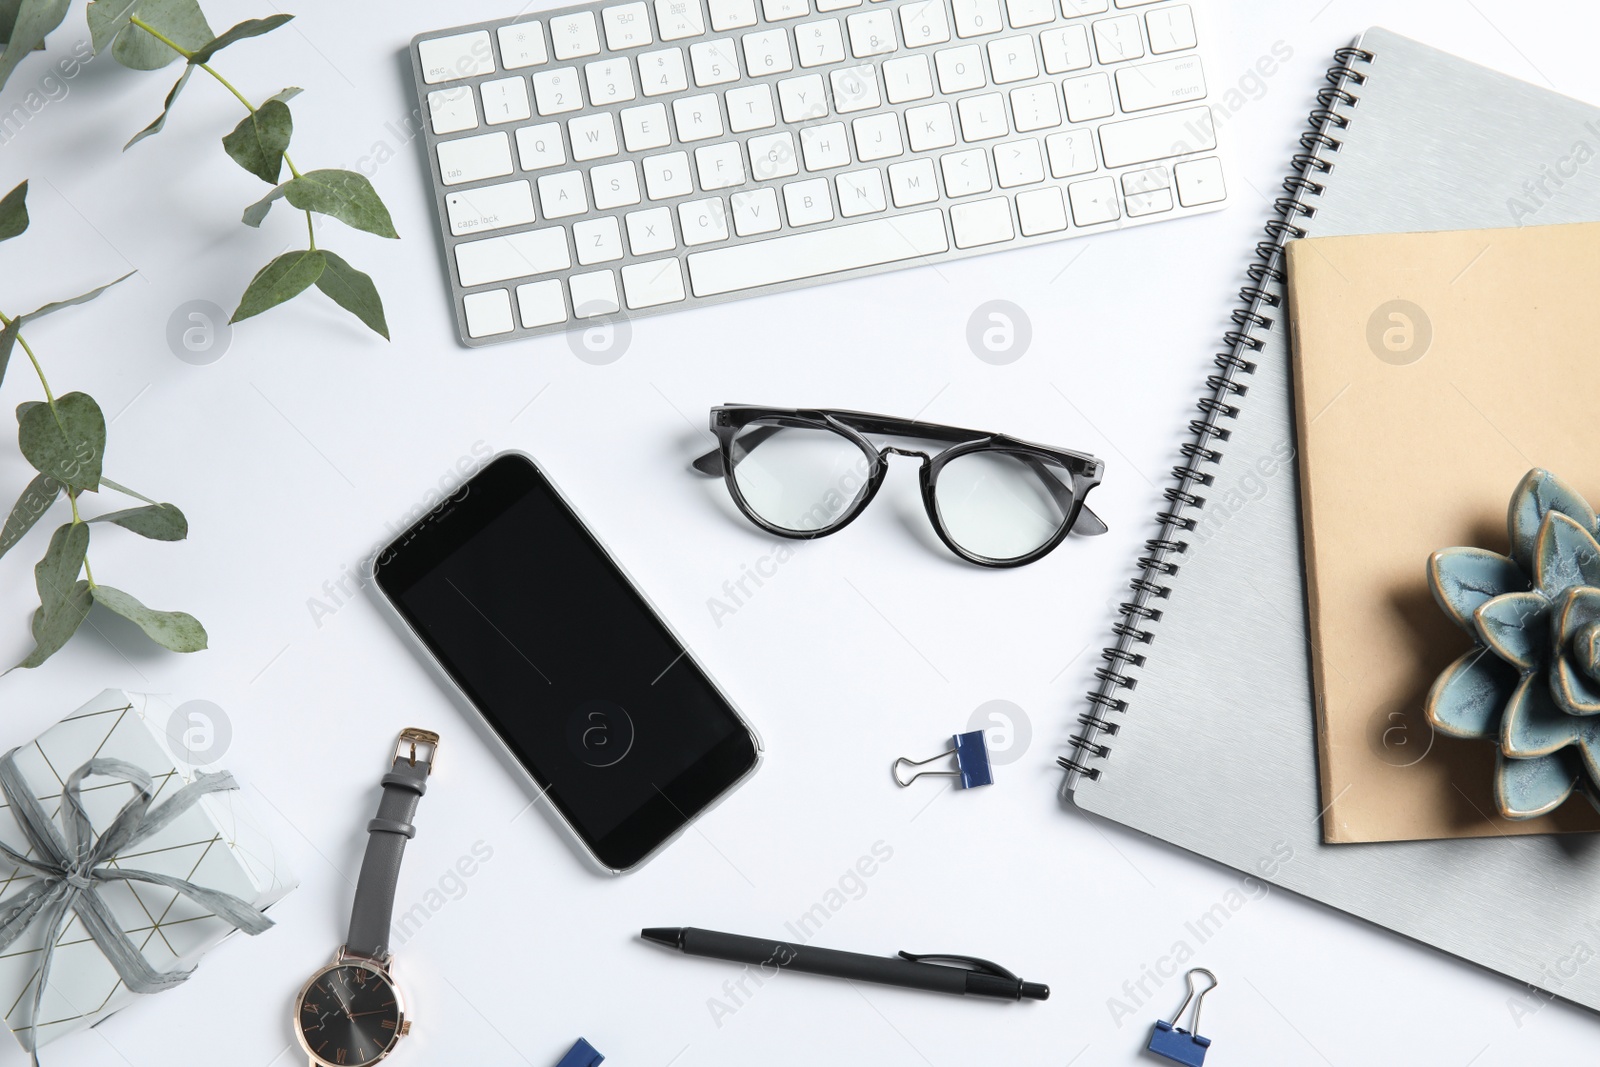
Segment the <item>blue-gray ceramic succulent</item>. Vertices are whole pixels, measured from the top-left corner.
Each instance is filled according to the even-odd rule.
[[[1524,477],[1511,498],[1508,519],[1511,549],[1509,556],[1471,547],[1445,549],[1430,556],[1427,575],[1435,599],[1452,619],[1475,637],[1477,644],[1442,672],[1428,695],[1426,712],[1433,727],[1446,735],[1498,742],[1495,793],[1500,814],[1511,819],[1531,818],[1554,810],[1577,789],[1600,809],[1600,546],[1596,512],[1579,494],[1549,472],[1535,468]]]

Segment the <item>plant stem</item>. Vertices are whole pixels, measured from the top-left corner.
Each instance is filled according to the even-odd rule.
[[[312,251],[316,250],[316,243],[312,216],[310,211],[306,211],[306,216],[309,241],[309,246]]]
[[[40,382],[46,397],[46,401],[59,427],[65,432],[65,427],[56,404],[55,398],[47,379],[35,354],[28,342],[22,337],[19,329],[16,335],[16,342],[23,349],[33,367]],[[0,312],[0,326],[10,327],[14,321]]]
[[[79,491],[68,487],[68,496],[73,515],[72,525],[84,524],[78,508],[77,498]],[[86,553],[83,566],[86,580],[92,590],[96,585]]]

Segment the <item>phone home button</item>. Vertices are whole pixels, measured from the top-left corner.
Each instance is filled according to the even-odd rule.
[[[600,699],[590,699],[579,704],[569,715],[567,726],[567,739],[570,750],[585,764],[598,768],[614,766],[628,755],[634,742],[635,732],[631,718],[623,707],[611,701]]]

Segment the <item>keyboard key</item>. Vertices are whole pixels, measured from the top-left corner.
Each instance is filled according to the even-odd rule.
[[[835,109],[840,114],[879,108],[881,104],[875,67],[870,64],[838,69],[829,73]]]
[[[495,177],[509,175],[513,172],[509,139],[504,132],[491,133],[441,142],[437,146],[441,178],[444,185],[455,185]]]
[[[951,0],[957,37],[967,38],[1001,32],[1004,27],[1001,18],[999,0]]]
[[[1174,171],[1180,203],[1185,207],[1193,207],[1222,201],[1226,196],[1221,161],[1215,157],[1177,163]]]
[[[552,122],[517,129],[516,134],[519,160],[522,170],[529,171],[564,165],[566,161],[564,141],[559,123]]]
[[[636,164],[630,160],[597,166],[590,169],[590,182],[596,209],[603,210],[638,204],[641,200]]]
[[[1161,0],[1116,0],[1116,6],[1120,9],[1139,7],[1161,2]]]
[[[1055,19],[1055,9],[1054,0],[1006,0],[1006,11],[1011,27],[1018,29],[1050,22]]]
[[[1173,206],[1171,189],[1159,189],[1146,192],[1129,194],[1125,197],[1128,217],[1138,217],[1170,211]]]
[[[537,19],[501,27],[497,31],[503,65],[508,71],[546,63],[548,59],[541,23]]]
[[[1003,143],[995,146],[993,150],[998,184],[1002,188],[1011,188],[1043,181],[1045,176],[1044,166],[1039,141],[1033,137]]]
[[[587,197],[582,171],[571,171],[558,174],[541,176],[537,181],[541,209],[547,220],[582,214],[588,211]]]
[[[602,111],[573,118],[567,122],[570,142],[573,161],[585,161],[617,154],[618,146],[614,119],[611,113]]]
[[[629,308],[635,310],[684,300],[686,296],[681,267],[677,259],[670,258],[649,263],[633,264],[623,267],[621,271],[623,286]]]
[[[418,42],[418,50],[424,83],[431,84],[492,73],[496,70],[492,46],[487,31],[475,31]]]
[[[560,280],[549,280],[518,285],[516,289],[518,308],[524,329],[567,322],[568,314],[564,290]]]
[[[1010,132],[1006,122],[1004,100],[1000,93],[989,93],[977,96],[965,97],[958,102],[958,111],[961,123],[963,140],[973,142],[1000,137]]]
[[[1092,64],[1087,32],[1081,24],[1043,31],[1039,35],[1045,73],[1056,74],[1086,68]]]
[[[474,129],[479,126],[473,91],[469,85],[450,89],[432,91],[427,96],[432,128],[436,136]]]
[[[701,188],[707,192],[744,185],[745,181],[742,146],[736,142],[726,142],[695,149],[695,160]]]
[[[620,309],[615,273],[609,269],[573,275],[568,279],[575,316],[580,319],[616,314]]]
[[[665,105],[659,103],[624,109],[620,113],[624,144],[627,149],[634,152],[668,146],[671,136]]]
[[[902,31],[907,47],[915,47],[944,43],[950,41],[950,30],[943,0],[908,0],[899,8]]]
[[[603,216],[574,223],[572,227],[573,238],[578,263],[584,265],[612,261],[622,258],[623,252],[619,226],[616,217]]]
[[[989,42],[987,46],[992,74],[994,84],[1002,84],[1035,78],[1039,73],[1031,36],[1019,36]]]
[[[739,133],[770,127],[776,124],[776,120],[771,89],[764,82],[727,90],[723,96],[727,107],[729,131]]]
[[[702,35],[705,31],[705,23],[698,0],[654,0],[660,37],[664,42]]]
[[[530,184],[526,179],[451,193],[444,199],[452,234],[458,236],[532,223],[536,220]]]
[[[1168,169],[1163,166],[1125,172],[1120,178],[1124,194],[1129,195],[1171,188],[1171,181]]]
[[[941,92],[952,94],[982,87],[987,85],[981,50],[975,45],[970,45],[941,50],[934,54]]]
[[[1107,12],[1109,8],[1109,0],[1061,0],[1061,4],[1064,15],[1068,18]]]
[[[730,202],[735,232],[742,237],[775,231],[781,226],[776,192],[771,187],[751,190],[742,190],[731,195]]]
[[[716,94],[703,94],[691,97],[681,97],[673,101],[673,109],[679,140],[686,142],[723,136],[722,115]]]
[[[933,161],[925,158],[892,165],[889,169],[891,196],[896,207],[902,208],[936,201],[939,197]]]
[[[1145,17],[1150,44],[1152,54],[1162,54],[1196,47],[1197,42],[1191,8],[1187,4],[1148,12]]]
[[[793,60],[789,45],[787,30],[779,29],[750,33],[743,36],[742,43],[746,61],[746,66],[752,77],[788,72],[793,69]]]
[[[947,251],[949,247],[941,210],[933,209],[895,218],[877,219],[691,254],[687,261],[693,292],[700,297],[819,276],[858,268],[903,261]]]
[[[891,112],[856,118],[851,124],[855,141],[857,157],[862,163],[902,155],[904,150],[901,136],[898,116]]]
[[[908,140],[911,149],[916,152],[952,146],[956,140],[951,110],[948,103],[941,102],[909,109],[905,112]]]
[[[1061,116],[1057,93],[1053,85],[1048,83],[1014,89],[1009,92],[1015,128],[1020,132],[1056,127],[1061,124]]]
[[[1067,226],[1066,211],[1060,190],[1054,186],[1020,193],[1015,198],[1020,231],[1026,237],[1065,230]]]
[[[940,165],[944,180],[947,196],[953,198],[987,192],[993,189],[988,166],[988,153],[981,149],[974,149],[948,153],[940,157]]]
[[[677,47],[642,53],[638,56],[641,90],[644,96],[648,97],[686,90],[688,86],[682,51]]]
[[[919,99],[925,99],[934,95],[930,68],[926,55],[918,54],[889,59],[882,64],[886,96],[891,105]]]
[[[798,173],[798,159],[792,135],[788,132],[752,137],[746,143],[755,180],[762,181],[776,178],[792,176]]]
[[[484,284],[565,269],[571,266],[565,232],[561,227],[550,227],[459,244],[454,248],[460,284],[468,288]]]
[[[483,82],[480,87],[486,123],[491,125],[528,120],[531,114],[526,80],[520,76]]]
[[[1062,85],[1068,118],[1075,124],[1112,115],[1114,111],[1110,79],[1103,73],[1095,73],[1065,80]]]
[[[881,9],[861,12],[847,16],[846,21],[853,55],[858,59],[894,52],[897,47],[893,11]]]
[[[614,51],[647,45],[654,43],[650,28],[650,21],[647,6],[642,2],[634,2],[602,9],[602,19],[605,29],[607,47]]]
[[[690,194],[693,190],[688,154],[681,151],[644,158],[643,163],[647,195],[652,201]]]
[[[1118,93],[1123,112],[1135,112],[1172,104],[1199,100],[1207,95],[1200,57],[1191,55],[1121,68],[1115,73]]]
[[[806,169],[813,172],[847,165],[851,162],[848,147],[845,126],[840,122],[805,127],[801,131],[801,145]]]
[[[755,25],[757,21],[754,0],[708,0],[712,29],[721,32]]]
[[[725,204],[720,197],[685,202],[677,207],[684,245],[695,246],[726,240],[729,235]]]
[[[533,73],[531,80],[533,87],[536,107],[540,115],[545,116],[578,110],[584,107],[575,66]]]
[[[1106,167],[1115,168],[1185,154],[1215,149],[1216,143],[1212,113],[1209,107],[1201,106],[1192,108],[1106,124],[1100,127],[1100,140]]]
[[[1073,220],[1078,226],[1088,226],[1113,221],[1121,217],[1114,178],[1108,177],[1099,177],[1068,185],[1068,194],[1071,204]]]
[[[970,203],[953,206],[950,210],[950,218],[956,246],[960,248],[968,248],[1012,240],[1015,236],[1007,197],[995,197]]]
[[[812,74],[778,81],[778,92],[784,122],[797,123],[825,116],[828,112],[824,83],[820,75]]]
[[[1092,24],[1097,54],[1102,65],[1141,57],[1145,55],[1139,25],[1139,18],[1135,14],[1096,21]]]
[[[463,302],[468,334],[473,338],[495,335],[512,331],[515,327],[512,315],[509,292],[502,289],[465,295]]]
[[[828,181],[824,177],[787,184],[783,188],[785,206],[791,226],[803,226],[832,220],[834,216]]]
[[[816,0],[815,9],[819,13],[845,9],[862,6],[863,0]]]
[[[732,38],[721,38],[706,42],[700,42],[690,46],[690,54],[696,85],[703,87],[739,80],[740,74]]]
[[[882,211],[887,208],[882,172],[875,168],[865,170],[842,173],[835,178],[841,217],[855,217]]]
[[[672,214],[669,208],[661,207],[627,213],[625,221],[631,253],[636,256],[648,255],[672,250],[677,246],[672,221]]]
[[[1052,177],[1062,178],[1094,171],[1097,167],[1093,133],[1086,129],[1049,135],[1045,139]]]
[[[765,19],[769,22],[775,22],[804,16],[810,14],[810,9],[807,0],[763,0],[762,6]]]
[[[584,11],[549,18],[549,24],[555,57],[562,60],[598,54],[601,50],[597,25],[593,11]]]
[[[838,19],[825,19],[795,27],[797,50],[800,66],[806,68],[840,62],[846,59],[841,27]]]
[[[612,58],[585,64],[585,73],[591,103],[596,106],[632,101],[636,96],[631,65],[626,58]]]

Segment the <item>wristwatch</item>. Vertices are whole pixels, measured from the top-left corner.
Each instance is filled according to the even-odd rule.
[[[391,975],[392,958],[388,946],[397,881],[406,841],[415,834],[412,818],[432,770],[440,739],[436,733],[409,727],[401,732],[391,770],[382,777],[383,792],[377,816],[368,823],[369,838],[359,878],[346,943],[336,951],[332,963],[313,974],[297,996],[294,1014],[295,1033],[312,1067],[362,1067],[384,1060],[412,1026],[404,1011],[403,998]]]

